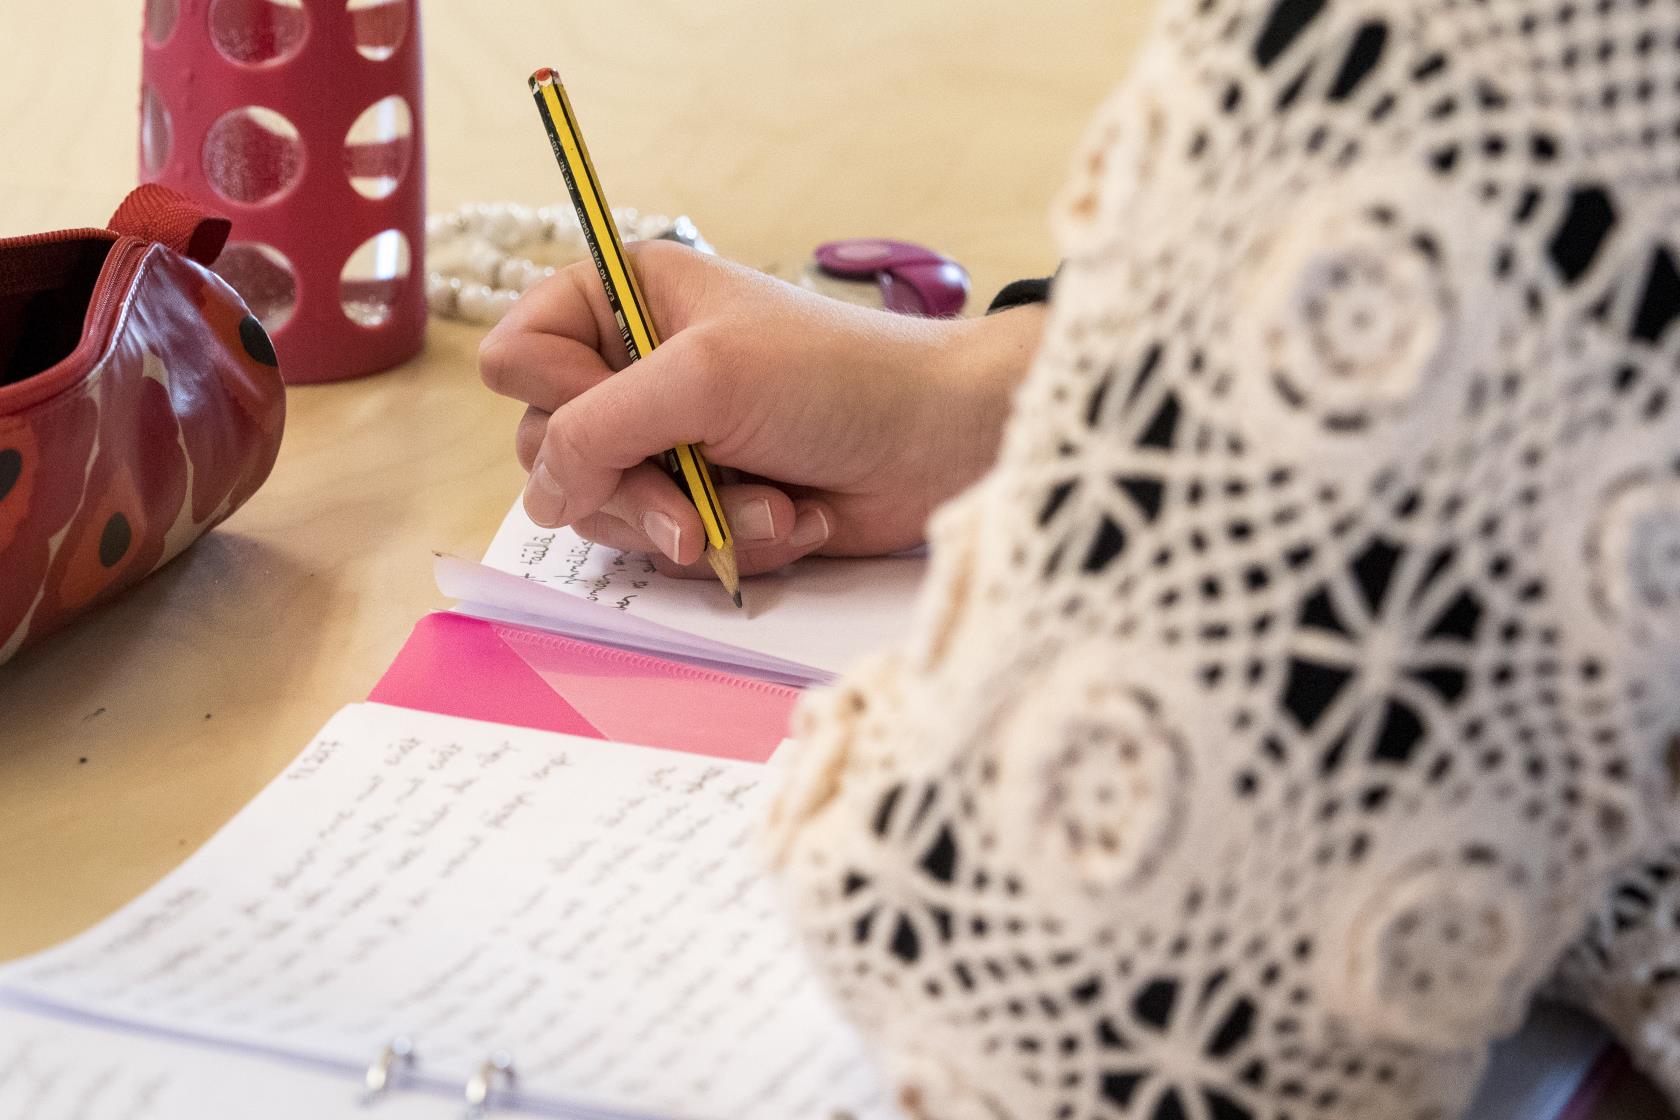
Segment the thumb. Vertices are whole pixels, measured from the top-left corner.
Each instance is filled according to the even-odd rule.
[[[599,510],[614,494],[626,470],[681,443],[715,443],[729,430],[732,404],[707,350],[686,331],[647,356],[562,405],[548,419],[525,492],[525,508],[534,522],[549,527],[568,525]]]

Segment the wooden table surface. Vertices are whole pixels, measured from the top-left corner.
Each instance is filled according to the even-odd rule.
[[[425,1],[426,122],[432,209],[478,200],[558,201],[564,192],[530,110],[522,79],[539,64],[562,67],[611,197],[619,204],[690,215],[723,253],[759,267],[787,266],[830,236],[894,235],[940,247],[971,267],[978,302],[1007,280],[1054,267],[1044,216],[1088,115],[1120,75],[1149,15],[1146,2],[1060,0],[1052,20],[1013,0],[856,0],[843,6],[731,0],[604,5],[571,0]],[[430,580],[431,551],[480,552],[523,481],[510,447],[519,407],[491,396],[476,380],[477,328],[434,321],[422,356],[402,368],[353,383],[290,390],[286,440],[273,476],[247,507],[148,582],[0,669],[0,961],[74,935],[135,896],[186,857],[283,768],[336,708],[364,697],[419,616],[444,604]],[[9,11],[0,50],[0,236],[101,223],[133,182],[141,0],[54,0]],[[1603,1115],[1661,1115],[1649,1102]]]
[[[195,849],[289,762],[336,708],[363,698],[421,615],[444,604],[430,580],[432,550],[479,554],[524,480],[511,451],[518,406],[491,396],[476,379],[477,329],[438,320],[418,361],[362,381],[290,390],[286,436],[275,473],[248,506],[145,584],[0,669],[0,960],[41,948],[76,933],[138,894]],[[826,237],[893,234],[941,247],[972,267],[978,300],[1015,276],[1046,273],[1055,263],[1044,216],[1086,119],[1119,75],[1146,16],[1143,5],[1064,1],[1053,20],[1024,17],[1020,4],[970,0],[789,5],[773,0],[605,5],[559,0],[424,3],[428,169],[434,210],[480,199],[554,203],[565,193],[523,87],[526,74],[544,63],[562,67],[611,197],[617,204],[690,215],[722,252],[762,268],[801,259]],[[55,0],[8,11],[0,53],[0,236],[102,223],[134,180],[141,0]]]

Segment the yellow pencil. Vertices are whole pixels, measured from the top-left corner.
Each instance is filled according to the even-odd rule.
[[[552,68],[541,68],[530,77],[529,85],[568,189],[631,362],[651,352],[659,342],[580,131],[564,88]],[[665,466],[698,510],[707,538],[705,557],[738,608],[742,603],[733,539],[707,466],[698,446],[681,444],[664,454]]]

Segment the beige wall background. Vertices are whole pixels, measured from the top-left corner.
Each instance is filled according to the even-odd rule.
[[[430,194],[435,209],[475,200],[553,201],[564,194],[524,91],[524,76],[541,64],[558,67],[568,84],[614,203],[690,214],[721,251],[769,265],[833,236],[894,234],[931,243],[969,263],[983,292],[1018,273],[1054,264],[1043,216],[1086,117],[1122,72],[1152,7],[1148,0],[1060,0],[1043,6],[993,0],[858,0],[844,4],[751,0],[602,4],[560,0],[423,0]],[[133,181],[141,0],[59,0],[9,4],[0,41],[0,234],[101,220]]]

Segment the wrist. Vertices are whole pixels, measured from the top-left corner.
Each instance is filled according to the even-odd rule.
[[[972,484],[994,464],[1001,444],[1003,429],[1011,411],[1015,393],[1031,367],[1039,345],[1047,312],[1044,304],[1028,304],[953,324],[955,336],[935,370],[936,398],[944,401],[948,416],[958,417],[961,448],[953,461],[954,473],[946,498]]]

